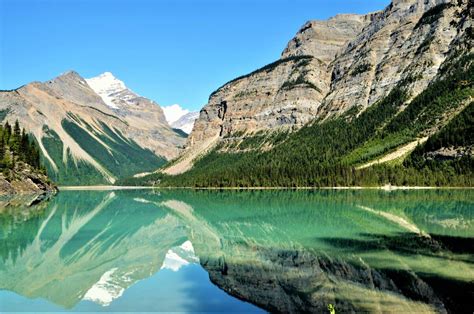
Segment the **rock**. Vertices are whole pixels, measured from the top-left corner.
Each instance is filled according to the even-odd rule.
[[[169,174],[179,174],[191,168],[194,160],[220,143],[243,134],[251,135],[257,132],[294,131],[311,121],[320,121],[343,113],[356,106],[363,110],[373,105],[400,84],[404,84],[411,97],[415,97],[439,75],[439,69],[448,56],[455,54],[460,47],[466,51],[472,51],[472,3],[467,0],[394,0],[385,10],[365,15],[343,14],[325,21],[310,21],[303,26],[283,51],[281,59],[259,70],[231,81],[210,95],[208,104],[203,107],[187,142],[186,149],[177,162],[164,171]]]
[[[357,105],[364,109],[372,105],[391,91],[396,86],[405,79],[410,86],[411,97],[416,97],[436,76],[440,66],[446,58],[453,42],[462,31],[457,24],[462,21],[458,13],[463,7],[467,6],[467,2],[460,4],[456,1],[449,2],[443,6],[443,1],[413,1],[395,1],[383,11],[373,16],[372,22],[353,40],[349,44],[333,62],[331,89],[325,98],[319,114],[323,116],[338,115]],[[432,18],[424,18],[426,12]],[[427,12],[434,9],[436,14]]]
[[[28,164],[21,162],[17,162],[13,170],[4,170],[0,175],[0,196],[21,195],[28,195],[32,194],[36,195],[53,194],[57,193],[57,187],[49,180],[47,176],[39,171],[34,169]],[[31,202],[37,202],[38,198],[37,197]],[[38,200],[42,200],[41,196]]]

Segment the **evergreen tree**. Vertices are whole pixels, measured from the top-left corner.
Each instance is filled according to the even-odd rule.
[[[5,155],[5,144],[3,136],[1,136],[0,139],[0,164],[3,164],[4,159]]]
[[[25,128],[21,129],[18,120],[14,124],[13,131],[7,120],[3,128],[0,124],[0,168],[13,168],[16,162],[21,161],[26,163],[38,170],[41,168],[40,161],[40,156],[39,149],[34,141],[30,141],[29,135],[27,134]]]
[[[26,130],[23,128],[21,136],[20,147],[20,155],[22,160],[26,162],[28,162],[28,161],[30,154],[30,147],[29,138],[27,134],[26,135]]]
[[[5,144],[8,144],[10,140],[11,132],[11,127],[8,121],[6,121],[4,128],[4,138]]]

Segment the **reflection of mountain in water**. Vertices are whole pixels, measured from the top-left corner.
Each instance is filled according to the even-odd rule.
[[[198,192],[199,196],[173,193],[180,201],[168,201],[163,203],[189,225],[193,231],[191,239],[202,264],[209,273],[212,281],[231,294],[272,311],[283,312],[325,312],[328,304],[335,304],[337,311],[402,312],[472,312],[473,282],[473,210],[469,192],[436,191],[383,193],[377,191],[349,192],[272,192]],[[445,228],[440,231],[438,222],[447,218],[461,222],[462,228]]]
[[[10,290],[29,298],[41,297],[70,309],[81,300],[88,300],[107,306],[123,294],[128,287],[160,270],[178,271],[185,265],[199,263],[207,270],[212,281],[230,294],[269,310],[281,312],[325,312],[328,304],[334,304],[338,312],[355,311],[383,312],[472,312],[473,286],[473,256],[474,214],[471,191],[401,191],[388,193],[376,191],[162,191],[160,195],[147,191],[89,192],[62,192],[39,211],[1,214],[0,289]]]
[[[18,229],[12,228],[7,236],[7,242],[11,239],[16,239],[16,243],[27,241],[19,245],[2,251],[3,264],[0,268],[0,289],[7,289],[32,298],[42,297],[68,308],[72,307],[83,298],[107,305],[115,298],[119,297],[127,287],[139,280],[150,276],[161,267],[168,249],[184,242],[186,232],[180,225],[178,220],[151,204],[137,202],[127,197],[118,197],[113,193],[82,193],[61,193],[51,202],[41,218],[37,218],[16,225]]]
[[[169,249],[162,264],[161,269],[167,269],[171,270],[175,272],[182,268],[184,266],[186,266],[192,263],[198,263],[199,261],[198,257],[195,254],[194,249],[190,241],[185,241],[182,245]]]

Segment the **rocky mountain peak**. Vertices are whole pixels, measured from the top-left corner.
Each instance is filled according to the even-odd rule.
[[[452,47],[464,37],[463,32],[470,34],[471,19],[464,18],[472,0],[395,0],[383,10],[364,15],[342,14],[325,21],[315,20],[305,23],[285,48],[280,59],[257,70],[227,83],[212,94],[207,105],[202,109],[187,142],[187,147],[179,162],[164,170],[170,175],[184,172],[191,168],[195,158],[210,150],[218,143],[222,143],[225,150],[240,150],[240,142],[249,136],[285,130],[296,130],[316,118],[325,119],[339,115],[354,107],[361,112],[389,94],[394,88],[403,83],[412,98],[424,90],[435,78],[441,65],[452,51]]]
[[[105,104],[114,109],[118,109],[118,107],[115,103],[113,96],[118,93],[128,90],[124,82],[118,79],[110,72],[105,72],[97,76],[86,80],[88,85],[102,98]],[[133,97],[138,97],[135,93]]]
[[[370,21],[369,15],[345,14],[339,14],[327,20],[322,21],[318,20],[307,21],[296,35],[288,44],[281,55],[282,59],[295,56],[309,55],[313,56],[326,63],[332,62],[338,51],[349,41],[353,39]]]
[[[124,82],[115,77],[111,72],[105,72],[95,77],[86,80],[93,89],[101,89],[120,90],[127,89],[127,88],[124,83]]]
[[[374,17],[373,21],[354,39],[349,42],[346,47],[333,63],[333,67],[330,93],[325,97],[322,116],[327,115],[339,114],[355,106],[362,108],[367,108],[389,93],[396,86],[404,80],[416,77],[410,85],[410,92],[413,97],[426,88],[437,73],[440,66],[450,51],[450,44],[456,40],[462,27],[455,26],[462,22],[456,11],[467,5],[461,1],[431,0],[394,0],[383,12]]]
[[[69,71],[62,73],[58,76],[44,83],[49,84],[65,84],[86,83],[84,78],[77,72],[73,70],[69,70]]]
[[[105,108],[105,107],[101,99],[89,86],[84,78],[77,72],[72,70],[61,74],[57,77],[43,83],[35,84],[36,87],[49,93],[56,95],[56,97],[64,98],[78,104],[85,103],[100,108]]]

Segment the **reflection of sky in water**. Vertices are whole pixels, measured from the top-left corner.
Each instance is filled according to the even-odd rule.
[[[81,301],[70,311],[87,312],[93,311],[98,312],[151,312],[227,312],[231,311],[240,312],[263,312],[256,307],[230,296],[211,283],[207,273],[199,264],[191,263],[182,267],[178,270],[162,269],[157,273],[147,279],[141,280],[124,291],[122,296],[112,301],[108,307],[89,301]],[[8,291],[0,291],[0,308],[1,312],[16,311],[31,311],[33,308],[35,312],[60,311],[66,310],[42,299],[31,300]]]
[[[25,217],[6,214],[0,215],[0,239],[8,245],[0,245],[0,312],[13,311],[53,312],[66,311],[116,312],[165,311],[238,312],[261,311],[255,307],[230,296],[209,281],[209,273],[220,286],[264,307],[270,299],[276,303],[290,292],[301,293],[332,289],[341,300],[360,307],[362,301],[370,302],[371,309],[390,300],[393,307],[404,300],[407,309],[414,311],[415,302],[406,302],[403,294],[395,294],[390,289],[373,296],[371,287],[361,286],[359,282],[344,285],[344,280],[357,280],[357,274],[364,276],[367,267],[379,273],[387,283],[391,274],[402,272],[414,280],[443,280],[454,284],[468,282],[473,278],[471,241],[474,233],[472,191],[400,191],[388,194],[377,191],[260,191],[226,192],[210,191],[192,192],[178,190],[157,194],[141,191],[105,192],[62,192],[40,211],[25,211]],[[313,281],[311,264],[326,256],[335,257],[343,263],[332,262],[329,268],[317,273],[332,280]],[[286,285],[291,280],[295,290],[282,290],[275,295],[275,286],[259,286],[267,277],[276,277]],[[352,270],[346,278],[334,279],[339,267]],[[292,256],[298,256],[304,262],[293,269]],[[457,291],[450,288],[441,291],[453,291],[448,297],[456,296]],[[223,265],[233,271],[223,273]],[[456,302],[464,302],[463,297],[457,297]],[[262,295],[269,298],[257,302]],[[250,290],[252,281],[257,290]],[[200,258],[207,271],[199,265]],[[309,298],[318,300],[316,293]]]

